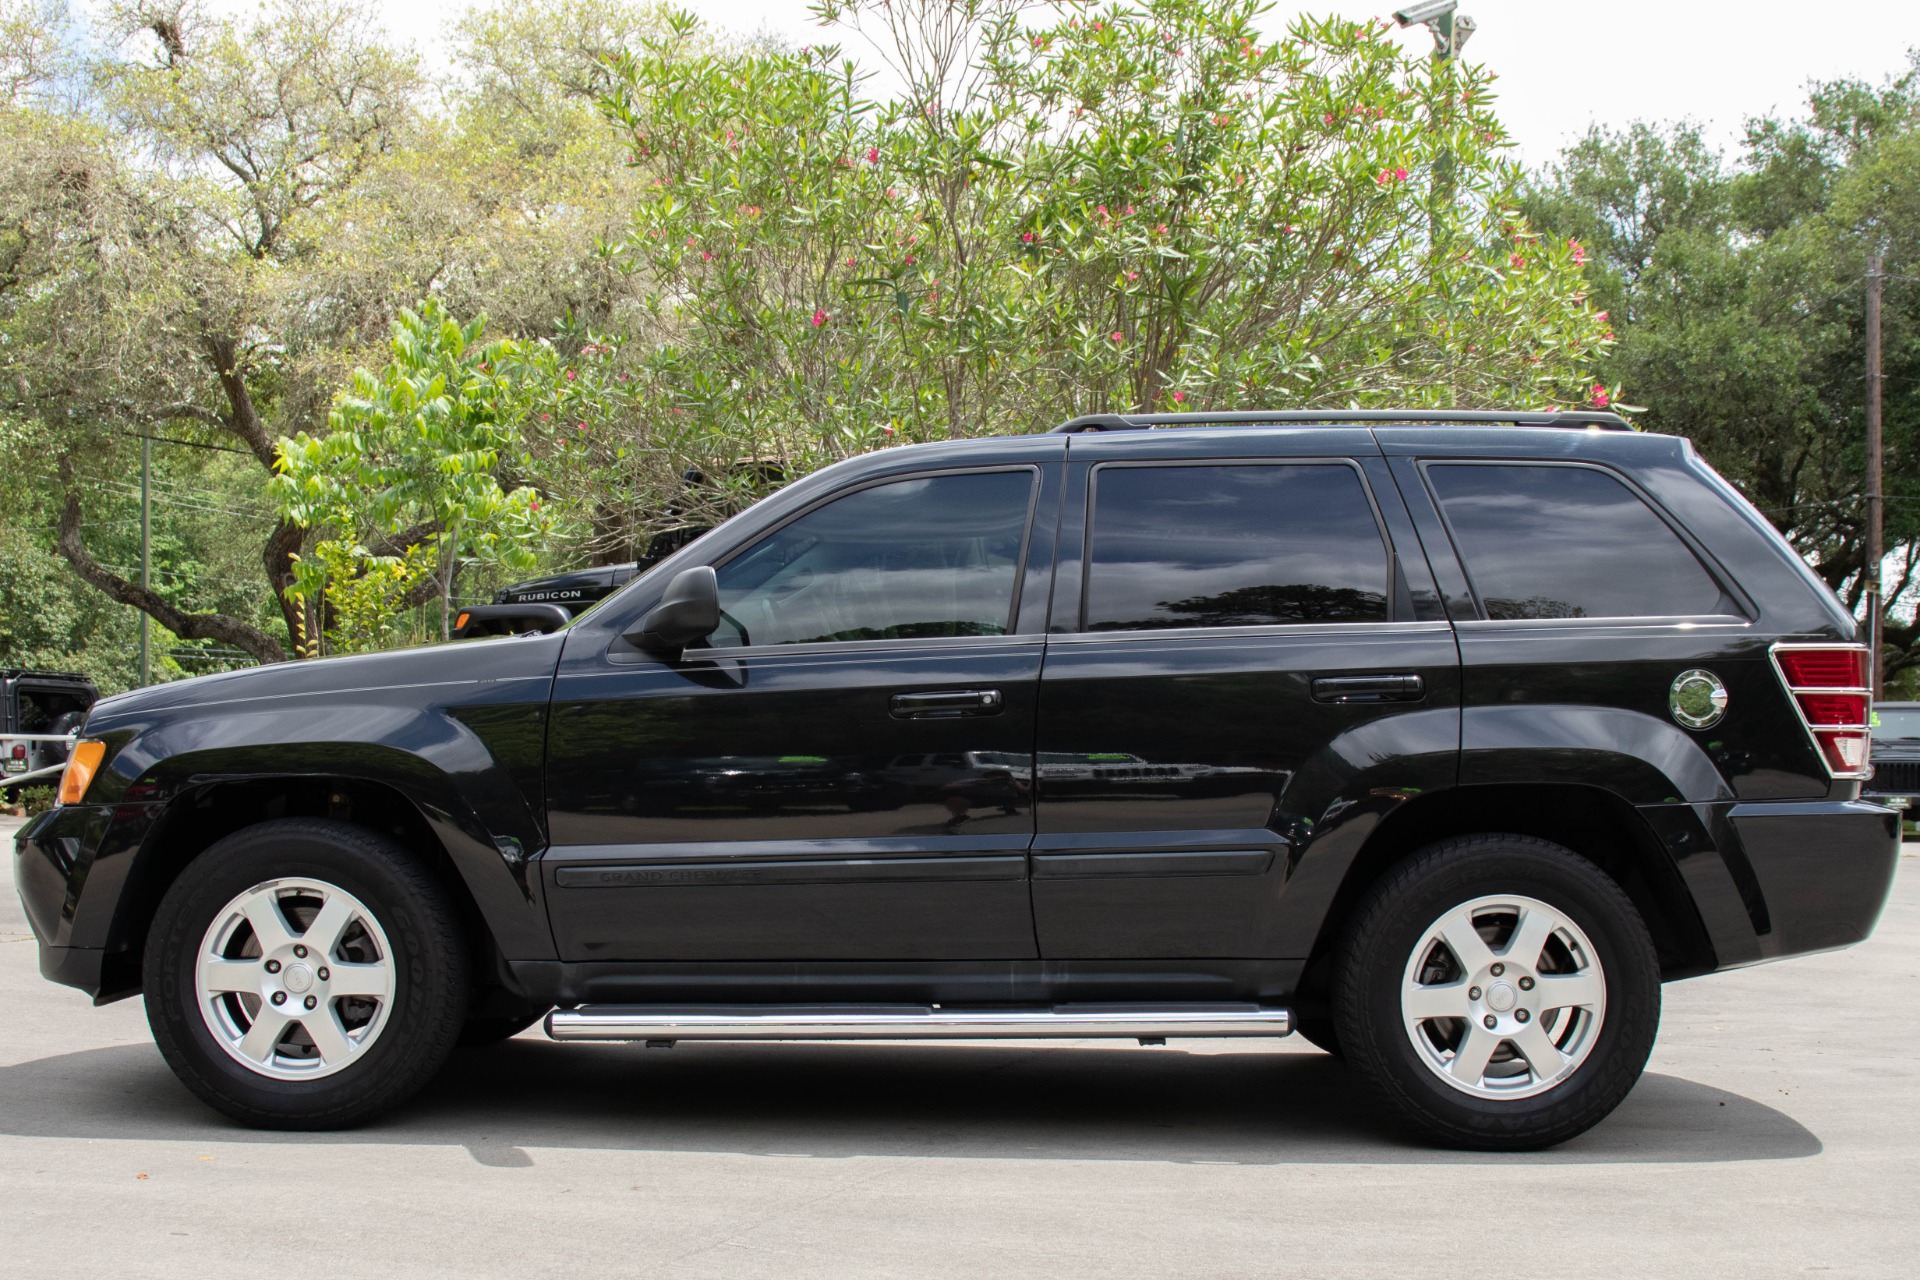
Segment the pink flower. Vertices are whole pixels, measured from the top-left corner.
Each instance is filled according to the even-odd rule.
[[[1331,113],[1326,113],[1323,117],[1323,123],[1327,125],[1333,124],[1335,120],[1335,116]]]
[[[703,261],[709,261],[713,260],[714,256],[710,251],[702,251],[701,257]]]
[[[915,255],[909,254],[906,255],[904,260],[907,265],[911,265],[915,264],[917,260]]]
[[[1408,170],[1403,167],[1394,169],[1394,176],[1396,181],[1405,181],[1409,175]]]
[[[849,256],[845,261],[845,265],[850,268],[857,267],[857,258]]]
[[[1022,234],[1021,239],[1023,243],[1030,244],[1035,241],[1035,237],[1034,233],[1029,231]]]
[[[816,309],[811,319],[812,326],[816,328],[824,326],[828,319],[828,314],[822,309]]]
[[[1603,322],[1608,319],[1608,313],[1603,311],[1595,315],[1594,320]]]
[[[1576,239],[1570,238],[1568,242],[1575,264],[1584,266],[1586,260],[1584,246]]]
[[[879,162],[880,154],[877,147],[870,147],[865,155],[869,164],[876,164]]]
[[[1103,204],[1098,206],[1097,211],[1099,217],[1107,220],[1110,216],[1106,206]]]
[[[1125,216],[1131,216],[1135,214],[1136,210],[1134,206],[1130,205],[1126,207],[1124,212]]]
[[[891,199],[897,198],[897,189],[889,186],[886,190],[886,198]]]
[[[892,436],[896,434],[896,429],[891,426],[884,426],[882,429],[882,433],[888,436]]]
[[[1124,337],[1123,333],[1119,331],[1115,331],[1110,336],[1111,341],[1117,344],[1124,342]]]
[[[540,501],[536,498],[530,501],[530,509],[537,512],[540,508]]]
[[[1161,235],[1167,234],[1168,228],[1166,223],[1161,223],[1156,225],[1155,229],[1155,233]]]
[[[571,369],[565,370],[565,376],[568,381],[572,381],[576,379],[577,375],[575,371]]]
[[[1175,403],[1184,403],[1186,398],[1184,392],[1180,391],[1176,391],[1172,394],[1172,398]]]
[[[543,422],[550,421],[551,415],[548,413],[544,412],[539,415],[540,420]]]
[[[1128,271],[1126,274],[1126,279],[1133,282],[1139,278],[1139,273],[1135,271]]]
[[[576,430],[583,433],[588,430],[587,424],[583,422],[576,424]]]
[[[687,247],[694,247],[697,242],[695,237],[690,235],[687,238],[685,242]]]
[[[1605,387],[1596,383],[1591,390],[1591,402],[1595,407],[1606,408],[1610,403],[1610,396]]]
[[[1510,256],[1510,266],[1515,269],[1522,269],[1526,267],[1527,263],[1527,259],[1518,253]]]

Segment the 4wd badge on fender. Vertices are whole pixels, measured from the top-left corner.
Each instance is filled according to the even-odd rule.
[[[1678,674],[1670,688],[1669,705],[1672,716],[1682,726],[1695,730],[1711,728],[1723,718],[1728,702],[1728,693],[1722,681],[1711,672],[1701,669],[1690,669]]]

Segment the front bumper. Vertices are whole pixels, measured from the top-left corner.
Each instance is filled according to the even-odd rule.
[[[36,818],[15,835],[14,878],[28,921],[40,946],[40,970],[47,979],[82,989],[102,1004],[138,990],[138,958],[131,950],[136,940],[115,936],[115,916],[133,858],[156,813],[148,805],[84,806],[59,807]]]

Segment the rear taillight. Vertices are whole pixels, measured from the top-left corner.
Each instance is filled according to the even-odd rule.
[[[11,758],[15,760],[26,760],[28,752],[25,743],[14,743],[11,749]]]
[[[1870,732],[1869,727],[1868,650],[1860,645],[1776,644],[1771,651],[1775,666],[1793,699],[1797,711],[1832,777],[1862,779],[1869,775]]]

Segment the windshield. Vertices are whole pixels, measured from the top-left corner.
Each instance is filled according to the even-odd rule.
[[[1872,737],[1881,740],[1920,740],[1920,708],[1882,708],[1875,711]]]

